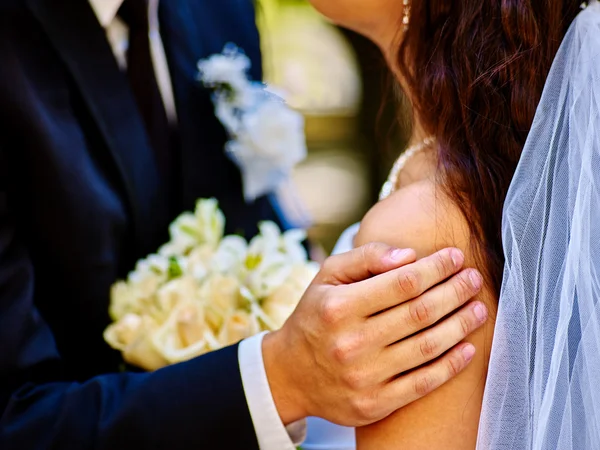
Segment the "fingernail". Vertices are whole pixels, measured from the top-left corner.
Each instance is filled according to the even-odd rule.
[[[479,290],[482,286],[483,281],[481,276],[478,271],[472,270],[469,275],[470,280],[472,285],[474,289]]]
[[[456,249],[452,249],[450,253],[451,258],[454,265],[456,269],[457,269],[461,268],[464,262],[464,257],[463,253]]]
[[[485,321],[487,318],[487,310],[484,306],[484,305],[480,303],[476,303],[474,307],[473,306],[473,311],[476,317],[481,323]]]
[[[410,250],[402,249],[396,249],[392,251],[390,255],[390,259],[395,262],[399,262],[405,260],[410,252]]]
[[[462,349],[462,353],[464,358],[467,363],[471,361],[475,355],[476,351],[475,347],[471,344],[466,344]]]

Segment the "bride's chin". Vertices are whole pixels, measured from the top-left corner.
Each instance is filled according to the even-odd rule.
[[[399,31],[398,26],[403,13],[402,1],[392,0],[309,0],[315,9],[335,24],[353,31],[364,36],[372,41],[384,51],[388,50]]]

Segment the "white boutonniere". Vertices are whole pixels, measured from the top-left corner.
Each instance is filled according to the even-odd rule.
[[[199,78],[203,85],[213,90],[213,99],[216,115],[227,131],[230,139],[226,144],[225,151],[241,170],[245,199],[249,202],[261,196],[273,193],[290,178],[293,167],[305,158],[307,153],[303,116],[286,105],[284,100],[268,90],[264,84],[249,80],[250,59],[239,49],[231,44],[226,46],[223,52],[198,62]]]

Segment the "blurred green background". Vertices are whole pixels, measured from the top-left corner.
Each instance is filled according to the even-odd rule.
[[[305,115],[309,157],[295,170],[294,179],[300,195],[313,219],[313,227],[308,231],[312,242],[320,244],[326,252],[330,251],[340,233],[349,225],[360,220],[368,208],[376,201],[380,187],[406,139],[406,127],[397,120],[399,108],[390,74],[378,49],[367,40],[353,33],[334,26],[312,9],[306,0],[257,0],[257,19],[261,34],[265,79],[268,84],[284,91],[291,106]]]

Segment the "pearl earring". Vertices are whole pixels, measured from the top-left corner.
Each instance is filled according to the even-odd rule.
[[[403,7],[404,5],[403,13],[403,17],[402,22],[404,26],[404,28],[405,32],[408,28],[410,20],[410,0],[403,0]]]

